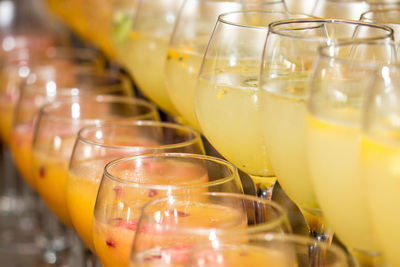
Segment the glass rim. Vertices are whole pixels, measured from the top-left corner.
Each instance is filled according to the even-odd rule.
[[[360,17],[360,21],[362,19],[367,19],[369,23],[374,21],[372,18],[368,17],[366,17],[368,14],[381,13],[400,12],[400,5],[399,7],[393,8],[388,8],[376,9],[372,9],[362,13]],[[400,23],[400,17],[399,19],[399,25]],[[400,0],[398,3],[400,4]]]
[[[100,125],[94,126],[88,126],[80,129],[78,133],[77,142],[81,142],[89,145],[94,146],[105,148],[113,149],[130,150],[134,148],[148,148],[153,150],[157,150],[186,147],[195,143],[201,141],[201,137],[200,133],[191,127],[168,122],[155,121],[147,120],[135,120],[137,121],[123,122],[107,122]],[[163,128],[185,131],[186,135],[188,132],[194,136],[189,140],[177,143],[171,144],[162,145],[146,146],[136,145],[132,146],[124,145],[109,145],[94,141],[90,140],[82,136],[88,132],[104,129],[105,128],[123,127],[126,126],[133,128],[140,128],[141,126]]]
[[[159,190],[171,190],[184,189],[203,188],[207,188],[213,186],[219,185],[229,181],[232,181],[239,177],[237,167],[233,164],[225,160],[218,158],[201,154],[185,153],[148,153],[144,154],[129,156],[116,159],[107,163],[104,169],[103,177],[111,180],[120,184],[138,188],[154,189]],[[209,182],[200,184],[190,185],[192,184],[178,185],[172,185],[148,184],[144,184],[136,182],[129,181],[125,179],[117,177],[113,175],[109,172],[109,169],[118,164],[138,159],[153,158],[159,158],[163,157],[166,158],[188,158],[202,160],[206,160],[210,162],[215,162],[221,165],[227,166],[232,173],[228,176]]]
[[[295,16],[296,15],[300,16],[304,16],[306,18],[318,18],[312,15],[301,13],[293,13],[288,11],[282,10],[243,10],[241,11],[235,11],[223,13],[218,16],[217,22],[232,26],[244,28],[265,29],[269,29],[269,25],[268,24],[264,26],[246,25],[238,23],[233,22],[226,19],[225,18],[225,17],[236,14],[247,14],[251,13],[262,14],[283,14]]]
[[[388,45],[398,47],[400,47],[400,41],[389,41],[381,40],[383,41],[363,40],[356,40],[344,42],[334,43],[327,45],[320,46],[318,49],[318,57],[326,59],[333,59],[338,62],[355,65],[361,64],[368,67],[374,68],[378,66],[385,66],[383,65],[392,66],[400,66],[400,61],[397,63],[385,63],[361,62],[355,61],[351,59],[342,57],[338,57],[334,55],[329,55],[329,50],[332,49],[351,46],[365,45],[368,46],[383,46]]]
[[[19,60],[53,60],[58,58],[67,60],[76,59],[92,60],[95,62],[98,60],[105,61],[104,56],[99,52],[89,48],[82,48],[72,47],[60,45],[53,45],[55,46],[50,46],[41,51],[42,50],[33,49],[25,47],[18,47],[10,51],[7,51],[6,61]],[[26,56],[23,58],[19,57]]]
[[[316,245],[321,248],[325,251],[331,251],[334,255],[338,256],[339,262],[347,262],[347,257],[345,251],[335,244],[329,244],[325,242],[317,240],[307,236],[297,234],[289,233],[284,233],[270,232],[268,233],[253,233],[248,236],[250,240],[272,242],[276,241],[279,242],[289,242],[294,245],[298,245],[310,247],[315,247]],[[230,239],[227,239],[227,241],[223,241],[219,243],[216,243],[217,248],[211,243],[201,243],[194,247],[194,251],[208,248],[209,249],[219,249],[220,245],[225,246],[225,245],[229,246]],[[251,244],[248,246],[261,247],[263,245]]]
[[[54,121],[73,122],[90,123],[94,123],[92,124],[108,121],[102,118],[87,119],[83,118],[74,118],[63,116],[59,116],[52,114],[52,111],[63,107],[72,106],[73,104],[80,103],[81,98],[88,98],[84,100],[92,101],[98,103],[118,103],[131,104],[137,106],[145,107],[148,111],[146,113],[128,117],[123,117],[123,119],[128,119],[139,120],[147,118],[153,114],[157,114],[157,109],[154,104],[151,103],[144,100],[128,96],[106,95],[79,95],[71,98],[58,100],[44,105],[40,108],[39,119],[44,117],[49,120]]]
[[[178,232],[183,233],[192,233],[204,235],[209,234],[211,229],[213,233],[220,234],[224,234],[231,231],[238,234],[246,233],[251,234],[257,233],[263,231],[271,230],[284,224],[288,224],[286,226],[290,227],[288,217],[288,213],[286,209],[276,202],[268,199],[246,194],[223,192],[208,192],[206,193],[199,193],[193,196],[211,196],[222,198],[222,197],[227,198],[226,197],[250,201],[254,203],[258,202],[271,207],[275,210],[279,212],[280,216],[271,221],[265,223],[253,225],[244,228],[232,229],[226,230],[218,228],[194,227],[167,225],[168,229],[177,229]],[[141,218],[145,217],[148,218],[150,217],[146,214],[147,209],[151,208],[153,205],[173,199],[184,199],[192,196],[183,195],[172,195],[167,197],[156,199],[146,203],[141,209]],[[151,218],[151,222],[155,225],[163,225],[163,222],[154,222]],[[194,201],[199,202],[200,200],[190,200],[187,201]]]
[[[335,24],[343,24],[359,26],[365,26],[382,30],[386,30],[389,34],[378,37],[373,37],[359,38],[355,40],[366,40],[364,41],[380,40],[383,38],[381,37],[393,39],[394,31],[391,27],[381,24],[373,23],[369,22],[352,20],[344,19],[333,19],[317,18],[313,19],[307,18],[305,19],[291,19],[276,21],[269,24],[269,34],[275,34],[279,36],[306,41],[312,41],[331,40],[335,40],[335,38],[332,39],[319,37],[308,37],[282,33],[281,31],[275,28],[281,25],[308,23]],[[342,42],[347,40],[351,38],[337,38],[335,42]],[[302,29],[306,29],[308,28],[312,29],[313,27],[309,26]],[[290,28],[286,30],[291,30]]]
[[[30,75],[35,75],[39,76],[38,80],[29,84],[26,80],[21,88],[21,92],[25,91],[37,93],[47,92],[47,88],[43,88],[51,81],[55,82],[56,87],[55,90],[56,91],[55,95],[66,96],[92,95],[97,94],[104,94],[119,91],[117,90],[126,91],[132,88],[124,88],[124,84],[128,82],[128,78],[125,74],[110,70],[104,70],[100,71],[87,66],[73,66],[74,70],[68,70],[68,73],[72,73],[72,75],[83,75],[83,78],[88,77],[93,77],[93,84],[79,84],[79,83],[72,87],[61,85],[57,85],[58,80],[62,82],[63,78],[59,78],[47,80],[46,77],[41,77],[41,75],[47,75],[41,73],[49,65],[45,64],[45,65],[31,67],[32,73],[28,75],[28,80]],[[89,92],[81,94],[80,92]]]

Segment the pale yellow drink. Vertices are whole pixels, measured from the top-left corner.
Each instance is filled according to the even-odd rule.
[[[165,81],[166,80],[165,73],[165,65],[167,54],[169,36],[162,35],[160,36],[154,35],[150,32],[132,32],[130,36],[130,46],[129,48],[132,52],[131,64],[127,67],[133,76],[138,86],[146,96],[159,106],[162,110],[171,114],[172,115],[178,115],[178,113],[170,100],[166,90]]]
[[[127,221],[116,218],[106,223],[95,220],[94,225],[94,240],[97,253],[104,267],[128,267],[132,245],[138,223],[137,219]],[[179,227],[185,227],[224,228],[243,228],[247,226],[247,217],[240,211],[227,207],[214,204],[195,203],[185,202],[183,208],[184,212],[179,210],[179,207],[172,211],[171,217],[176,216],[175,213],[179,213]],[[178,236],[171,234],[171,231],[161,229],[155,225],[151,224],[142,226],[140,234],[148,235],[148,241],[161,247],[173,243],[184,243],[190,245],[182,247],[182,253],[189,257],[190,250],[184,250],[192,245],[197,243],[206,237],[197,236],[190,234],[185,236],[181,235]],[[140,214],[140,209],[136,209],[137,213],[130,216],[138,218]],[[142,239],[141,245],[145,245],[146,239]],[[167,220],[164,224],[170,224]],[[171,224],[174,224],[173,217]]]
[[[196,47],[187,47],[182,49],[170,48],[168,52],[166,67],[166,86],[169,97],[179,113],[187,123],[199,130],[200,130],[197,120],[194,107],[194,100],[197,77],[201,64],[203,56]]]
[[[261,118],[260,122],[268,153],[277,178],[281,186],[291,199],[302,209],[314,215],[319,215],[318,205],[314,194],[309,171],[308,166],[306,150],[306,103],[305,96],[307,88],[307,81],[300,81],[294,84],[289,82],[285,79],[277,79],[267,83],[266,87],[260,88],[259,95],[259,110]]]
[[[400,232],[398,223],[400,219],[400,147],[398,143],[390,143],[372,139],[364,136],[362,139],[361,157],[362,177],[365,181],[365,195],[369,205],[369,211],[372,219],[373,233],[386,260],[392,266],[400,266],[400,255],[398,249],[398,244],[400,237]]]
[[[239,168],[249,174],[254,176],[265,177],[273,174],[263,139],[261,133],[261,129],[258,110],[258,75],[257,68],[248,67],[244,66],[221,69],[219,73],[204,74],[199,78],[196,90],[195,106],[199,124],[204,134],[214,147],[226,158],[233,163]]]
[[[361,135],[357,119],[354,124],[326,120],[309,115],[307,119],[307,132],[308,154],[310,170],[315,192],[320,206],[328,223],[333,229],[337,237],[349,248],[366,251],[378,251],[373,235],[373,229],[364,193],[362,189],[365,185],[365,181],[361,175],[360,162],[360,141]],[[354,115],[353,110],[349,109],[338,115],[342,118],[348,118]]]

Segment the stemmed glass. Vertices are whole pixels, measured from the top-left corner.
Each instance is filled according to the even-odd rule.
[[[222,13],[245,10],[260,10],[269,11],[276,10],[281,12],[271,13],[271,19],[287,18],[285,13],[286,9],[284,1],[280,0],[267,0],[259,1],[249,0],[245,1],[207,0],[186,0],[183,4],[178,15],[168,47],[168,52],[166,64],[166,88],[170,99],[179,113],[186,122],[197,129],[200,129],[196,117],[194,107],[194,100],[196,80],[207,45],[218,17]]]
[[[398,122],[400,111],[398,87],[400,82],[400,70],[399,66],[386,66],[380,67],[377,78],[369,92],[368,99],[364,107],[363,126],[363,135],[361,141],[361,174],[365,185],[362,189],[367,201],[369,214],[371,215],[371,221],[377,243],[385,259],[390,266],[400,266],[400,259],[397,247],[398,238],[400,238],[400,234],[396,224],[399,214],[399,208],[397,204],[399,200],[399,173],[398,169],[399,155],[399,126]],[[399,46],[399,42],[393,45],[395,50],[398,53]]]
[[[157,266],[184,266],[188,259],[191,251],[197,243],[208,242],[214,244],[236,238],[244,242],[249,234],[271,232],[286,233],[291,232],[286,211],[276,203],[265,199],[242,194],[222,193],[202,193],[194,195],[171,196],[150,202],[144,206],[137,227],[131,258],[134,263],[140,266],[146,264]]]
[[[399,41],[400,37],[400,2],[396,9],[374,9],[363,13],[360,18],[361,21],[365,21],[375,23],[379,23],[384,24],[390,27],[394,30],[394,39]]]
[[[159,154],[148,154],[119,159],[107,164],[100,186],[96,202],[94,214],[93,237],[96,252],[104,267],[110,267],[129,266],[130,252],[142,206],[152,200],[173,195],[181,195],[192,196],[205,192],[231,192],[242,193],[243,191],[236,167],[230,163],[224,160],[203,155],[180,153],[161,153]]]
[[[334,43],[338,41],[367,39],[372,40],[382,40],[391,39],[393,32],[388,26],[353,21],[317,19],[303,19],[299,20],[289,20],[271,23],[268,37],[265,44],[258,97],[259,118],[268,154],[280,184],[289,197],[299,206],[308,224],[311,236],[321,240],[331,241],[332,233],[325,223],[312,186],[309,167],[319,165],[314,163],[308,164],[306,150],[306,103],[311,73],[317,53],[318,47],[324,44]],[[324,162],[330,164],[329,160]]]
[[[165,75],[164,70],[168,46],[168,42],[172,33],[177,14],[183,0],[140,0],[138,4],[134,21],[129,37],[129,43],[128,48],[131,52],[130,64],[127,66],[140,90],[152,101],[158,105],[162,110],[174,116],[179,115],[169,98],[165,86]]]
[[[64,76],[68,75],[68,71],[72,71],[79,66],[80,69],[91,69],[104,70],[105,59],[99,54],[87,49],[75,49],[67,47],[43,47],[39,50],[35,48],[30,49],[26,48],[15,49],[3,55],[0,60],[2,65],[0,72],[1,81],[0,88],[0,108],[2,112],[0,119],[0,134],[3,141],[8,145],[10,144],[11,132],[16,105],[19,98],[20,90],[27,78],[31,78],[27,83],[38,83],[35,72],[31,68],[40,67],[36,71],[40,71],[41,78],[37,79],[44,84],[43,80],[51,81],[56,78],[57,71],[62,72]],[[67,80],[72,82],[72,78]],[[57,76],[61,76],[59,72]]]
[[[381,64],[386,64],[397,61],[397,52],[391,43],[364,42],[358,43],[351,43],[335,44],[321,48],[310,84],[310,95],[307,106],[306,133],[306,139],[308,159],[308,165],[314,190],[320,207],[327,221],[334,231],[336,236],[347,246],[349,250],[362,266],[373,266],[380,261],[380,253],[374,237],[372,225],[363,188],[365,187],[365,178],[361,176],[360,157],[361,123],[362,108],[373,80],[376,68]],[[388,69],[382,68],[384,83],[392,85],[391,80],[384,73]],[[381,183],[375,181],[375,186],[379,187]]]
[[[31,160],[31,148],[35,124],[40,108],[47,103],[62,99],[68,99],[84,95],[104,95],[109,94],[125,96],[131,96],[133,90],[126,77],[112,71],[105,71],[101,72],[89,69],[83,71],[80,66],[75,66],[67,72],[63,72],[64,67],[59,69],[54,67],[46,66],[34,67],[30,70],[31,73],[27,80],[20,90],[20,94],[15,108],[13,125],[11,133],[11,147],[15,163],[22,176],[32,188],[36,188],[33,176]]]
[[[238,168],[250,175],[261,192],[266,197],[271,197],[272,189],[276,179],[268,158],[266,148],[262,139],[260,125],[258,117],[258,104],[257,87],[263,48],[268,31],[267,25],[273,21],[294,17],[308,17],[304,15],[295,15],[284,12],[244,11],[240,12],[233,12],[220,15],[203,60],[196,87],[194,103],[198,122],[203,133],[210,142],[224,157],[238,166]]]
[[[295,266],[300,267],[317,267],[321,266],[332,267],[345,267],[349,266],[345,252],[340,248],[334,245],[329,245],[306,237],[287,234],[266,233],[268,234],[257,234],[247,235],[245,241],[239,237],[232,237],[227,240],[222,240],[214,244],[201,244],[194,248],[189,258],[189,262],[186,266],[192,267],[215,266],[229,266],[233,267],[238,266],[262,266],[291,267]],[[309,248],[312,247],[324,254],[323,261],[313,261],[315,260],[310,253]]]
[[[129,155],[136,155],[148,153],[175,152],[181,152],[203,154],[204,152],[200,134],[191,128],[185,127],[170,123],[166,123],[154,121],[136,121],[128,123],[110,123],[99,126],[86,127],[79,131],[76,143],[72,154],[68,173],[67,192],[67,196],[68,210],[74,227],[90,249],[94,251],[92,235],[93,213],[97,194],[104,168],[107,163],[118,158]]]
[[[129,48],[130,33],[132,28],[139,0],[114,0],[112,8],[111,35],[111,41],[114,47],[116,59],[121,66],[127,67],[131,64],[132,56],[132,52]]]
[[[80,96],[77,98],[55,102],[44,106],[41,110],[35,128],[32,149],[32,168],[37,190],[45,202],[64,224],[71,225],[70,217],[67,211],[66,191],[68,166],[76,136],[79,130],[83,127],[109,121],[150,119],[153,120],[158,120],[158,114],[153,105],[141,100],[128,97],[108,96]]]
[[[317,0],[311,13],[312,15],[323,18],[336,19],[346,19],[359,20],[361,13],[368,11],[370,7],[366,0]]]

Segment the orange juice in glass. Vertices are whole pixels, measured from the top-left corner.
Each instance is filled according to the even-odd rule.
[[[36,126],[32,148],[32,159],[34,177],[38,192],[51,209],[59,218],[63,222],[70,226],[70,217],[67,211],[66,191],[68,167],[70,158],[78,131],[85,126],[98,124],[104,122],[116,120],[154,119],[158,119],[158,114],[154,106],[142,100],[135,99],[130,97],[108,96],[93,96],[87,95],[67,100],[59,101],[46,105],[41,109]]]
[[[191,251],[198,243],[206,243],[217,244],[229,239],[236,239],[240,244],[245,245],[249,234],[273,232],[286,233],[291,231],[287,218],[286,211],[274,202],[253,196],[238,194],[216,192],[193,195],[170,196],[166,198],[153,201],[144,206],[137,228],[133,247],[131,260],[140,266],[151,262],[155,265],[164,266],[170,264],[174,266],[186,266]]]
[[[236,167],[226,161],[202,155],[181,153],[161,153],[159,154],[149,154],[134,156],[113,161],[106,166],[100,186],[95,206],[93,229],[93,239],[96,253],[104,267],[115,266],[129,266],[129,255],[141,209],[149,201],[172,195],[191,195],[212,191],[224,191],[242,193],[243,191],[237,172]]]
[[[78,134],[77,141],[71,157],[71,161],[68,173],[67,192],[67,200],[69,213],[74,227],[85,242],[86,245],[93,250],[92,229],[94,208],[98,189],[105,165],[109,162],[120,157],[138,154],[168,152],[188,152],[200,154],[204,153],[200,134],[193,129],[175,124],[155,121],[135,121],[130,123],[124,122],[109,123],[99,126],[94,126],[83,128]]]

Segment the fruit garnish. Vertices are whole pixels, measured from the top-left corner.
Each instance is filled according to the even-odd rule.
[[[176,216],[179,217],[186,217],[190,215],[191,214],[182,211],[174,210],[169,210],[168,213],[170,215],[172,215],[176,217]]]
[[[123,192],[123,188],[120,186],[115,186],[113,189],[114,193],[115,191],[116,197],[121,197],[121,196]]]
[[[148,195],[148,197],[152,198],[156,196],[158,193],[158,191],[154,189],[150,189]]]
[[[45,167],[41,166],[39,169],[39,177],[43,179],[46,177],[46,171]]]
[[[136,231],[138,223],[138,221],[136,218],[135,220],[123,221],[121,221],[116,224],[118,227],[122,227],[129,230]]]
[[[116,246],[116,245],[115,241],[111,239],[107,239],[106,242],[107,246],[113,248],[117,247]]]

